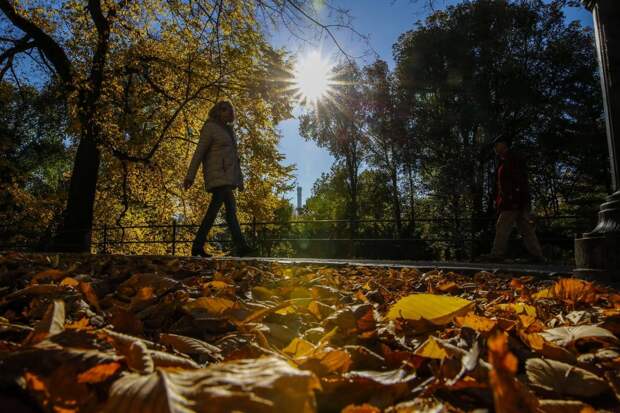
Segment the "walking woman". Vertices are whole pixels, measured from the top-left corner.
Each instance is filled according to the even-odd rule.
[[[225,204],[226,214],[226,221],[231,232],[238,256],[247,255],[250,251],[243,237],[236,214],[236,204],[233,190],[237,188],[243,191],[243,178],[241,172],[236,140],[232,125],[235,118],[234,110],[232,104],[227,101],[219,101],[211,109],[207,120],[204,124],[200,134],[200,140],[193,156],[186,176],[183,183],[184,189],[189,189],[193,183],[198,168],[201,163],[206,191],[213,193],[206,213],[193,242],[191,255],[205,257],[209,256],[204,250],[204,243],[222,205]]]

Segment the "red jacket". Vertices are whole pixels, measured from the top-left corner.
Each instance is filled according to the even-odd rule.
[[[497,184],[496,207],[498,212],[514,210],[521,210],[529,208],[530,199],[527,178],[527,172],[526,165],[522,158],[510,150],[501,156],[497,171]]]

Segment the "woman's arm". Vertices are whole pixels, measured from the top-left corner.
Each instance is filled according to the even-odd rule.
[[[194,153],[188,170],[183,184],[184,188],[187,189],[192,185],[199,166],[205,155],[209,146],[211,139],[211,134],[210,127],[206,121],[201,131],[198,145]]]

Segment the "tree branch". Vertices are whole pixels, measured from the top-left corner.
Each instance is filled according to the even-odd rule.
[[[70,88],[74,87],[73,82],[74,78],[72,65],[65,52],[62,48],[53,38],[34,23],[26,18],[18,14],[13,5],[7,0],[0,0],[0,9],[11,22],[15,26],[34,39],[36,45],[53,65],[57,73],[65,84]]]

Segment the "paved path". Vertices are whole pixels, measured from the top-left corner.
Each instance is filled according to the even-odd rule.
[[[550,276],[568,276],[572,275],[573,267],[554,264],[544,265],[540,265],[516,263],[474,263],[451,261],[402,261],[380,260],[348,259],[326,259],[304,258],[281,258],[247,257],[242,258],[230,257],[224,257],[220,259],[227,259],[249,261],[268,261],[304,265],[312,264],[317,265],[338,265],[396,267],[413,267],[425,271],[436,269],[440,269],[446,271],[451,271],[469,274],[481,271],[486,271],[494,273],[513,273],[527,275]]]

